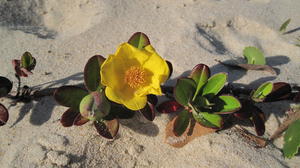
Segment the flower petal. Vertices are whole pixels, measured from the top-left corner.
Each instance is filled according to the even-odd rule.
[[[140,96],[142,97],[136,96],[131,99],[123,101],[122,105],[123,103],[128,109],[135,110],[139,110],[145,107],[147,102],[147,97],[145,96]]]

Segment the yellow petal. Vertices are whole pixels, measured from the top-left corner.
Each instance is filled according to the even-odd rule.
[[[145,96],[136,96],[132,98],[132,99],[124,101],[123,101],[122,105],[123,103],[128,109],[135,110],[139,110],[145,107],[147,102],[147,97]]]
[[[122,104],[122,101],[120,97],[112,88],[108,87],[106,87],[105,90],[105,94],[109,100],[110,100],[117,103]]]

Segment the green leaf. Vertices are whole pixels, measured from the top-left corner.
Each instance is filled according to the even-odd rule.
[[[221,128],[222,126],[223,120],[221,116],[217,114],[213,114],[206,112],[202,112],[196,113],[198,112],[193,112],[193,116],[196,121],[203,125],[207,127],[214,128]]]
[[[273,83],[271,82],[266,82],[259,86],[259,88],[252,93],[251,99],[256,102],[262,102],[266,97],[267,96],[272,92],[273,88]]]
[[[108,115],[110,111],[111,105],[110,107],[110,103],[103,92],[95,91],[84,97],[80,103],[80,112],[82,116],[89,119],[90,120],[95,120],[99,121],[103,119],[102,118]]]
[[[199,111],[211,111],[213,106],[215,105],[213,104],[205,97],[198,95],[194,102],[192,103],[193,107],[194,107]]]
[[[180,113],[176,119],[174,125],[174,130],[173,128],[174,133],[176,136],[180,136],[184,133],[188,126],[190,121],[189,111],[185,109],[184,110],[180,112]]]
[[[209,78],[207,82],[204,86],[202,92],[202,96],[205,96],[209,98],[207,99],[210,99],[219,93],[219,92],[224,86],[227,80],[227,74],[225,73],[218,73]]]
[[[195,100],[199,92],[207,81],[210,76],[210,71],[208,66],[204,64],[199,64],[195,66],[192,71],[190,75],[191,78],[195,81],[196,85],[197,85],[195,95],[194,93],[193,101]]]
[[[101,82],[100,69],[102,64],[105,60],[105,58],[99,55],[96,55],[90,58],[85,66],[84,71],[84,82],[87,89],[91,92],[95,91],[101,88],[102,87]]]
[[[215,105],[212,110],[218,114],[223,114],[232,113],[239,110],[241,108],[241,104],[238,99],[232,96],[228,95],[221,95],[214,101]]]
[[[266,64],[265,58],[263,53],[258,48],[254,47],[247,47],[243,50],[243,54],[246,59],[247,59],[247,63],[249,64],[264,65]]]
[[[290,18],[284,22],[280,27],[279,31],[282,33],[284,33],[285,32],[287,27],[291,20]]]
[[[196,89],[196,85],[194,81],[192,79],[186,78],[180,78],[182,79],[178,79],[177,83],[174,89],[174,96],[177,102],[184,106],[187,106],[194,94]]]
[[[26,52],[22,55],[21,60],[21,68],[24,68],[28,70],[29,71],[33,70],[36,64],[36,61],[34,57],[33,58],[30,52]]]
[[[59,88],[54,92],[54,97],[55,99],[60,105],[68,107],[72,107],[74,109],[78,109],[79,111],[79,105],[81,101],[88,93],[85,89],[79,87],[73,86],[63,86]]]
[[[128,43],[139,49],[143,49],[146,46],[150,44],[150,41],[146,34],[145,34],[141,32],[138,32],[134,33],[128,41]]]
[[[300,146],[300,132],[299,134],[300,126],[300,120],[296,120],[290,125],[285,133],[284,137],[284,141],[283,152],[285,157],[287,158],[291,158],[296,154],[298,153],[298,150]]]

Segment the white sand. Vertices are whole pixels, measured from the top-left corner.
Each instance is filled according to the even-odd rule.
[[[300,1],[296,0],[155,0],[26,0],[7,1],[1,0],[0,4],[0,40],[1,68],[0,75],[15,80],[13,70],[11,66],[11,60],[20,57],[24,51],[30,51],[38,62],[34,75],[24,80],[24,84],[40,87],[56,87],[67,84],[81,83],[83,79],[82,71],[87,59],[96,54],[107,55],[114,52],[119,43],[126,42],[133,32],[141,31],[146,33],[150,38],[152,44],[162,56],[173,63],[174,69],[173,79],[200,62],[212,67],[212,73],[224,71],[229,73],[229,78],[231,82],[251,83],[255,86],[267,80],[282,81],[300,84],[300,48],[293,45],[295,38],[300,35],[300,30],[284,36],[277,31],[281,24],[288,18],[292,19],[288,30],[299,27],[300,23],[299,17]],[[164,132],[165,126],[169,120],[169,116],[159,114],[153,123],[146,121],[139,115],[132,120],[122,121],[118,136],[115,141],[109,141],[99,136],[91,124],[87,124],[81,127],[63,128],[58,120],[66,108],[57,105],[51,97],[36,102],[9,107],[10,117],[9,122],[4,126],[0,128],[0,162],[1,168],[12,167],[90,167],[198,167],[205,168],[230,167],[269,168],[284,167],[299,167],[300,162],[299,155],[292,160],[284,159],[278,147],[282,147],[282,138],[275,142],[276,146],[269,146],[263,149],[258,149],[251,146],[232,130],[223,131],[198,138],[182,148],[176,149],[164,143]],[[246,77],[244,73],[234,70],[230,70],[216,63],[214,59],[225,60],[242,57],[243,47],[253,45],[262,49],[268,59],[268,63],[281,70],[277,77],[263,72],[248,72]],[[288,102],[274,103],[262,106],[268,115],[265,138],[270,136],[283,118],[283,113],[289,106]],[[1,99],[1,103],[8,105],[9,101]],[[44,74],[51,71],[49,75]]]

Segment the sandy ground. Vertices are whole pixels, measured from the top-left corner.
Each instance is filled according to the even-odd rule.
[[[20,57],[23,52],[30,51],[38,62],[33,76],[24,80],[24,84],[38,88],[56,87],[68,84],[82,83],[83,79],[82,71],[87,60],[95,54],[107,55],[114,52],[119,43],[126,42],[133,32],[141,31],[146,33],[150,38],[152,44],[163,57],[173,63],[174,69],[173,79],[179,76],[199,63],[204,63],[212,67],[212,73],[228,72],[230,82],[251,83],[254,87],[265,81],[282,81],[300,84],[300,48],[295,46],[295,38],[300,35],[300,31],[295,31],[289,34],[283,35],[278,32],[280,26],[288,17],[292,20],[287,30],[292,30],[300,27],[300,1],[296,0],[147,0],[19,0],[11,1],[0,0],[0,70],[0,76],[6,76],[16,82],[10,60]],[[196,139],[184,147],[179,149],[174,148],[164,143],[165,127],[171,116],[158,114],[154,122],[148,122],[138,114],[133,120],[121,121],[121,127],[116,139],[112,141],[107,140],[99,136],[91,124],[87,124],[81,127],[63,128],[58,120],[66,108],[58,106],[51,97],[45,97],[39,101],[26,104],[21,103],[14,106],[9,106],[10,118],[8,123],[0,129],[0,164],[2,168],[65,167],[90,167],[190,167],[213,168],[223,167],[256,168],[299,167],[300,161],[299,155],[291,160],[284,159],[280,150],[282,146],[282,139],[277,140],[275,144],[263,149],[254,148],[232,129],[204,136]],[[268,64],[277,68],[279,76],[273,76],[266,72],[242,72],[229,69],[216,63],[214,59],[225,60],[241,58],[243,48],[250,45],[258,47],[266,54]],[[290,101],[281,103],[272,103],[262,106],[267,115],[265,138],[271,135],[284,117],[284,111],[290,107]],[[9,105],[10,101],[1,99],[1,103]],[[174,84],[175,79],[167,83]]]

